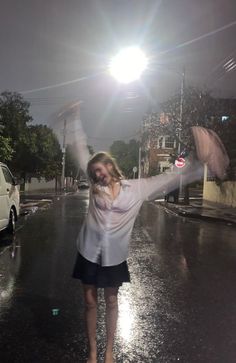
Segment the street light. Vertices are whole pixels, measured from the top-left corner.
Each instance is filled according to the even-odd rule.
[[[117,55],[112,58],[109,65],[109,69],[110,73],[118,82],[122,83],[127,84],[140,79],[141,76],[147,67],[148,63],[148,59],[145,54],[140,48],[136,46],[126,48],[122,49]],[[139,157],[138,174],[138,178],[142,177],[141,176],[141,147],[139,147]]]
[[[128,47],[123,49],[115,56],[111,59],[109,66],[109,70],[111,74],[118,82],[126,84],[130,83],[139,79],[144,71],[147,67],[148,63],[148,59],[142,50],[139,47],[134,46]]]
[[[139,79],[144,71],[148,65],[148,59],[145,54],[140,48],[136,46],[126,48],[122,49],[119,53],[110,60],[109,69],[110,73],[118,82],[122,83],[127,84]],[[182,153],[181,152],[181,146],[183,110],[184,89],[185,75],[185,69],[182,73],[175,71],[175,73],[181,76],[181,84],[180,107],[179,124],[178,137],[179,141],[178,144],[178,154]],[[142,177],[141,176],[141,147],[139,147],[139,155],[138,178]],[[179,189],[181,194],[182,184],[182,175],[180,175],[180,182]]]

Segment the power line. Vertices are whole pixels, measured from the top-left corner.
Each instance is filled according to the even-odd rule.
[[[236,21],[234,21],[232,22],[227,24],[221,27],[209,32],[202,35],[193,39],[182,43],[170,49],[168,49],[159,53],[160,54],[162,55],[183,47],[190,45],[200,40],[204,39],[208,37],[216,34],[223,31],[236,25]]]
[[[19,92],[22,94],[28,94],[42,91],[49,90],[54,88],[58,88],[64,86],[65,86],[76,83],[93,78],[104,73],[104,71],[100,72],[98,72],[94,74],[86,76],[81,77],[70,81],[67,81],[55,84],[42,87],[28,90],[23,90]]]
[[[220,61],[212,70],[208,77],[208,78],[212,76],[211,75],[223,66],[226,61],[227,63],[227,60],[233,56],[236,52],[236,47],[230,54],[223,58],[224,59]]]
[[[236,71],[236,60],[234,56],[236,53],[236,48],[235,50],[222,60],[214,67],[212,71],[207,78],[207,84],[211,83],[212,84],[218,81],[223,78],[230,73]]]

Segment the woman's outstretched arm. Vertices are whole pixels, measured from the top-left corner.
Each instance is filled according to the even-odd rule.
[[[189,161],[187,166],[182,170],[182,185],[186,185],[201,179],[203,175],[203,163],[206,163],[214,175],[223,180],[226,174],[229,163],[229,159],[223,144],[218,136],[214,131],[196,126],[192,128],[198,159],[198,160]],[[163,173],[163,174],[148,178],[138,180],[138,188],[140,196],[143,200],[150,200],[158,196],[163,196],[176,189],[179,187],[180,179],[180,175],[177,173]]]
[[[70,128],[73,133],[73,137],[75,141],[76,156],[75,154],[75,156],[78,161],[78,166],[82,169],[85,174],[87,174],[87,166],[90,156],[89,150],[87,144],[87,137],[83,129],[82,123],[79,116],[79,112],[74,112],[70,117]]]
[[[141,199],[146,200],[151,200],[157,197],[163,197],[172,191],[179,188],[180,182],[180,174],[176,172],[166,172],[152,177],[142,178],[137,181],[138,185],[138,191]],[[181,182],[183,186],[199,180],[203,177],[203,164],[196,161],[192,164],[186,166],[186,170],[182,172],[182,180]]]

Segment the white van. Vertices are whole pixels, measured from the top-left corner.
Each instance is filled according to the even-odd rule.
[[[6,165],[0,162],[0,231],[6,228],[10,233],[14,233],[16,220],[18,219],[19,213],[19,206],[20,202],[19,191],[17,187],[17,184],[15,180],[10,171]]]

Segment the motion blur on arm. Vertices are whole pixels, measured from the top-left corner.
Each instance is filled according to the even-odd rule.
[[[73,138],[75,142],[76,150],[77,152],[75,156],[78,161],[78,165],[83,171],[86,176],[87,172],[87,166],[90,156],[89,150],[87,144],[87,137],[83,129],[82,123],[80,117],[80,109],[81,101],[77,101],[66,105],[63,107],[58,115],[61,120],[66,118],[70,130],[73,134]]]
[[[203,165],[207,164],[212,174],[221,180],[224,180],[227,174],[227,169],[229,165],[229,158],[222,142],[218,135],[212,130],[197,126],[193,126],[192,129],[196,149],[197,159],[190,155],[187,161],[187,164],[182,173],[182,185],[187,185],[201,179],[203,175]],[[179,184],[180,176],[178,173],[168,172],[163,173],[163,174],[147,178],[140,179],[140,194],[144,200],[151,200],[158,196],[163,196],[178,188]]]
[[[229,158],[222,142],[218,135],[212,130],[197,126],[193,126],[192,131],[196,147],[197,160],[190,157],[187,161],[187,165],[182,174],[182,181],[183,185],[186,185],[201,179],[203,172],[203,163],[207,164],[212,174],[216,176],[219,179],[224,180],[226,176],[226,172],[229,165]],[[87,146],[87,138],[82,126],[82,123],[80,119],[80,106],[81,102],[77,101],[65,106],[57,116],[61,118],[66,118],[70,126],[70,130],[74,133],[74,137],[76,145],[78,164],[85,174],[87,173],[87,166],[90,156],[89,150]],[[150,200],[158,196],[164,196],[177,188],[179,184],[179,174],[166,172],[160,175],[147,178],[142,178],[137,181],[140,198],[144,200]]]
[[[222,180],[225,179],[228,166],[230,161],[228,155],[224,146],[221,140],[217,134],[212,130],[197,126],[193,126],[192,130],[195,142],[196,150],[198,159],[203,163],[207,164],[212,174]]]

